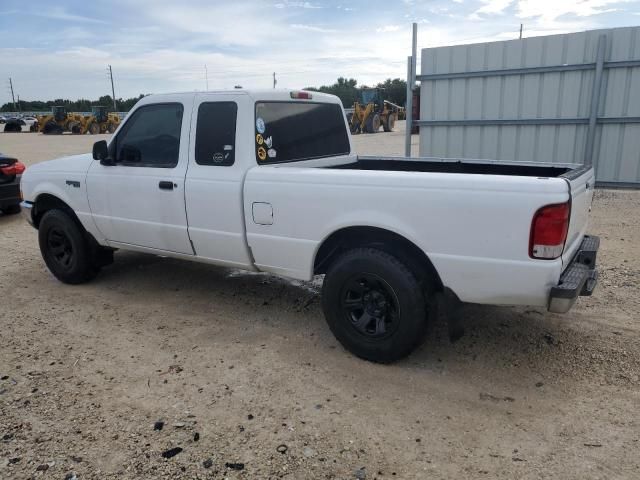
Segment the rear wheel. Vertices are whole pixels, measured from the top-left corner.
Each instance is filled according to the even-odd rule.
[[[93,135],[99,134],[100,132],[100,124],[96,123],[98,122],[93,122],[89,127],[89,132]]]
[[[114,123],[109,123],[107,129],[108,133],[113,134],[116,130],[118,125]]]
[[[99,267],[95,264],[91,246],[83,230],[69,214],[62,210],[54,209],[46,212],[40,221],[38,234],[41,253],[46,264],[55,277],[65,283],[72,284],[83,283],[94,278],[99,271]]]
[[[395,124],[395,115],[393,114],[389,114],[383,122],[383,128],[385,132],[389,132],[393,131]]]
[[[345,348],[357,356],[374,362],[387,363],[403,358],[413,351],[423,340],[427,326],[427,307],[424,290],[413,272],[399,259],[383,251],[372,248],[359,248],[345,252],[330,266],[325,277],[322,293],[322,306],[328,325],[336,337]]]

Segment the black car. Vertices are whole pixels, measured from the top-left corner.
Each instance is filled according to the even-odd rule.
[[[7,119],[4,128],[4,132],[9,132],[18,133],[22,132],[22,127],[28,124],[21,118],[16,117],[12,117]]]
[[[10,157],[0,154],[0,211],[5,214],[12,214],[20,212],[20,182],[21,176],[25,169],[25,166],[15,158]]]

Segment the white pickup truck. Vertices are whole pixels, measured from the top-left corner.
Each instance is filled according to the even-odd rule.
[[[594,170],[577,165],[503,163],[439,159],[356,157],[342,107],[338,98],[312,91],[237,91],[151,95],[139,101],[109,142],[98,141],[92,153],[46,161],[28,168],[22,178],[23,210],[28,221],[39,230],[39,243],[43,259],[54,276],[66,283],[86,282],[113,259],[113,252],[119,248],[306,280],[323,273],[322,306],[331,330],[348,350],[371,361],[389,362],[407,355],[421,342],[437,298],[452,298],[467,303],[543,306],[553,312],[566,312],[579,295],[590,295],[598,281],[595,265],[599,239],[585,234],[594,186]]]

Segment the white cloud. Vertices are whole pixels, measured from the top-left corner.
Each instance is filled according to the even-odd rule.
[[[307,1],[289,1],[285,0],[284,2],[276,3],[274,6],[279,9],[288,8],[294,8],[315,9],[320,9],[324,7],[312,3]]]
[[[384,33],[395,32],[399,30],[400,30],[401,26],[399,25],[386,25],[376,29],[377,34],[378,33]]]
[[[585,17],[618,10],[613,5],[620,5],[624,3],[630,3],[630,0],[583,0],[579,1],[573,0],[520,0],[518,3],[518,16],[522,18],[529,18],[538,17],[543,20],[555,20],[564,15],[573,15]]]
[[[482,6],[476,10],[471,14],[471,17],[478,18],[482,15],[490,15],[503,14],[506,9],[515,1],[513,0],[481,0]]]
[[[303,24],[292,24],[289,26],[295,30],[304,30],[313,32],[324,33],[333,33],[337,31],[333,29],[329,29],[313,25]]]

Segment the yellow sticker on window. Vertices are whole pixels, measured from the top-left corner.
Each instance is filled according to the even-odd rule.
[[[256,143],[259,145],[263,145],[264,141],[263,136],[261,134],[257,134],[256,137]]]
[[[267,153],[264,147],[259,147],[257,152],[259,160],[263,161],[266,159],[267,155]]]

